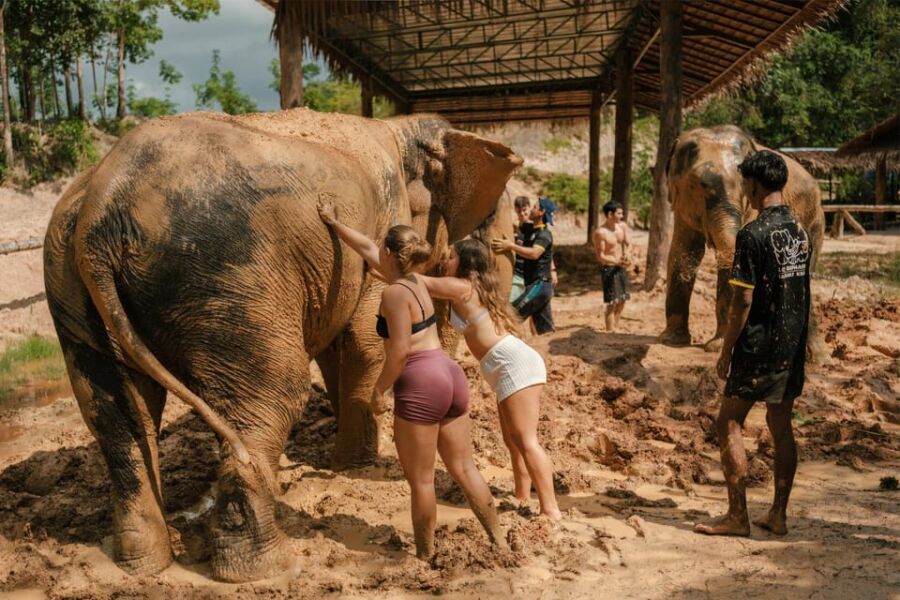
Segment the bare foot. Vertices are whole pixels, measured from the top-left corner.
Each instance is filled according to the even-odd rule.
[[[754,520],[753,524],[776,535],[782,536],[787,534],[786,517],[783,515],[770,511],[766,516]]]
[[[708,535],[743,536],[745,537],[750,535],[750,526],[747,517],[741,518],[733,517],[729,515],[725,515],[719,519],[706,524],[697,524],[694,529],[695,532]]]
[[[562,513],[558,509],[548,510],[541,509],[539,516],[548,518],[553,521],[562,521]]]

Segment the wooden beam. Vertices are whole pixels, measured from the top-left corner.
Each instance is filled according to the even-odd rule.
[[[302,72],[303,50],[303,38],[300,34],[288,35],[288,27],[280,27],[278,44],[279,48],[280,80],[280,108],[284,110],[303,106],[303,83]]]
[[[627,45],[623,45],[616,58],[616,89],[615,144],[612,189],[612,199],[621,203],[627,218],[630,195],[630,185],[632,154],[633,94],[633,64],[631,60],[631,52]]]
[[[361,80],[361,113],[363,117],[372,118],[373,116],[373,97],[374,97],[372,81],[369,77],[363,77]]]
[[[831,237],[835,239],[840,239],[843,237],[844,225],[844,215],[849,214],[845,211],[838,211],[835,215],[832,225],[831,232]]]
[[[863,205],[841,204],[833,204],[829,205],[823,205],[824,212],[838,212],[842,211],[853,212],[881,213],[894,212],[900,213],[900,205]]]
[[[666,173],[668,158],[681,130],[682,120],[682,64],[681,60],[683,17],[683,0],[669,0],[660,3],[660,73],[661,89],[659,141],[654,169],[654,187],[651,211],[651,219],[644,287],[649,291],[655,286],[662,266],[667,264],[672,232],[673,218],[668,198],[668,189]]]
[[[887,194],[887,181],[886,154],[884,154],[877,160],[875,175],[875,204],[878,206],[886,204]],[[884,213],[876,213],[874,224],[876,230],[882,230],[885,226],[885,222]]]
[[[840,213],[844,221],[852,227],[855,231],[861,235],[865,235],[866,233],[865,229],[845,210],[842,210]]]
[[[600,139],[602,96],[601,90],[593,90],[589,127],[589,190],[587,243],[591,244],[591,237],[597,225],[600,202]]]

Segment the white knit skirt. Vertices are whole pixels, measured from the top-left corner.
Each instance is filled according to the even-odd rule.
[[[497,342],[484,356],[480,362],[481,371],[485,379],[496,393],[498,402],[503,400],[518,391],[531,386],[546,383],[546,366],[540,354],[526,343],[513,335],[507,335]]]

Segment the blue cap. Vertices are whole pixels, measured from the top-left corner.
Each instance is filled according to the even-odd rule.
[[[544,211],[544,220],[546,224],[553,225],[553,219],[552,215],[556,212],[557,208],[555,203],[550,199],[542,196],[539,200],[539,204],[540,208]]]

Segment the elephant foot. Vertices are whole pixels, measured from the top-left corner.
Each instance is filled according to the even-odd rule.
[[[367,467],[375,464],[377,460],[378,456],[377,450],[373,448],[351,448],[345,451],[340,451],[336,446],[331,465],[333,470],[337,471]]]
[[[276,531],[275,535],[266,540],[222,536],[214,539],[211,566],[213,578],[219,581],[235,583],[246,582],[268,578],[282,573],[291,566],[292,555],[289,551],[287,540],[284,535]]]
[[[115,559],[117,566],[127,573],[134,576],[157,574],[167,568],[174,561],[167,529],[163,524],[160,532],[158,527],[149,527],[141,529],[130,529],[116,534],[115,545]]]
[[[691,344],[692,340],[689,332],[685,330],[674,330],[666,329],[659,337],[660,344],[661,343],[668,346],[686,346]]]
[[[704,351],[709,352],[713,352],[717,353],[721,351],[724,341],[724,337],[718,336],[711,339],[703,345]]]

